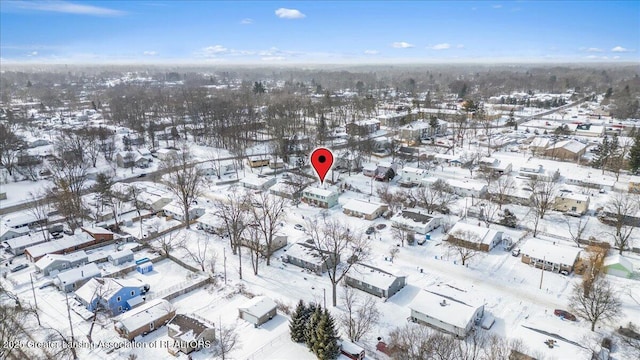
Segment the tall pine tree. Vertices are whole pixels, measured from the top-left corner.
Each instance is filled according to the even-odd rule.
[[[292,341],[299,343],[305,342],[305,337],[306,323],[308,319],[308,309],[302,300],[300,300],[291,318],[289,326]]]
[[[311,347],[312,350],[319,360],[329,360],[336,359],[340,353],[340,349],[337,340],[338,338],[334,319],[329,313],[327,309],[324,309],[319,322],[315,331],[316,334],[315,341]]]
[[[316,307],[315,310],[307,322],[305,332],[305,341],[308,348],[313,349],[317,340],[317,335],[316,330],[322,318],[322,312],[321,307]]]
[[[636,172],[640,169],[640,133],[637,133],[634,138],[634,142],[629,152],[629,164],[631,171],[635,173]]]

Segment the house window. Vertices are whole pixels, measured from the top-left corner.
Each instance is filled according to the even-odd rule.
[[[135,291],[133,289],[131,292],[131,296],[134,296],[135,295]]]
[[[122,312],[122,306],[119,306],[118,308],[118,312]]]
[[[121,301],[121,297],[119,295],[116,299],[116,302],[120,302]]]

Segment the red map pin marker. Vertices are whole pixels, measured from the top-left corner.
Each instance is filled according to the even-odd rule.
[[[332,153],[329,149],[325,148],[317,148],[312,152],[310,160],[311,163],[320,180],[321,184],[324,182],[325,177],[333,164],[334,158]]]

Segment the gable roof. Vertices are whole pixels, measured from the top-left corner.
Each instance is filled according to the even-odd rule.
[[[239,309],[242,311],[259,318],[265,315],[274,309],[277,308],[277,304],[271,299],[265,296],[256,296],[245,303]]]

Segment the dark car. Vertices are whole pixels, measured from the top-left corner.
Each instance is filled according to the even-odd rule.
[[[137,176],[139,178],[141,178],[146,177],[146,173],[142,173]]]
[[[553,314],[561,318],[572,321],[577,321],[577,318],[572,314],[567,311],[558,309],[555,309]]]
[[[376,224],[376,229],[379,230],[385,229],[387,225],[385,224],[378,224],[377,226]]]
[[[375,231],[374,227],[369,227],[365,232],[365,234],[369,235],[375,232]]]

